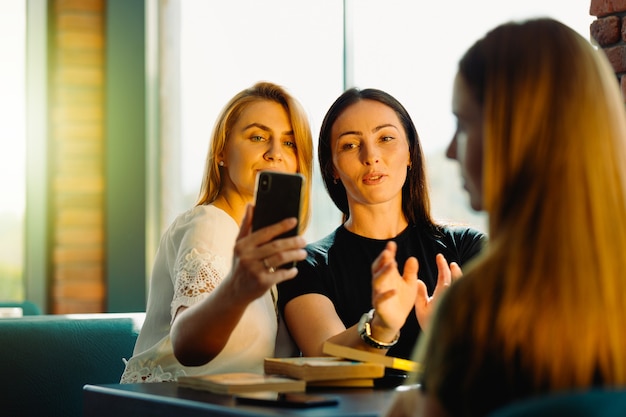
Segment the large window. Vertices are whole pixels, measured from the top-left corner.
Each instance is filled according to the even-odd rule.
[[[24,296],[24,289],[22,280],[23,266],[25,195],[25,156],[26,144],[25,121],[25,48],[26,8],[25,1],[12,1],[2,0],[0,4],[0,55],[2,62],[0,66],[0,148],[0,300],[21,300]]]
[[[222,107],[234,94],[260,80],[270,81],[283,85],[300,100],[310,117],[315,138],[322,117],[327,108],[343,89],[343,6],[340,0],[321,0],[309,2],[282,0],[259,1],[243,0],[224,2],[207,2],[200,0],[181,0],[181,119],[182,139],[181,160],[182,188],[185,192],[184,209],[191,206],[198,193],[211,130],[216,117]],[[308,231],[310,238],[321,236],[339,224],[340,216],[325,192],[321,179],[317,174],[314,184],[314,205],[312,226]]]
[[[579,0],[504,2],[497,0],[456,0],[443,3],[408,0],[395,0],[382,3],[378,0],[318,0],[313,2],[234,0],[227,2],[208,2],[200,0],[181,0],[180,36],[181,118],[180,181],[183,194],[179,211],[191,206],[198,192],[211,128],[220,108],[233,94],[258,80],[264,79],[283,84],[303,102],[310,115],[315,141],[322,117],[334,99],[347,87],[376,87],[391,93],[405,105],[413,117],[425,149],[435,218],[446,221],[464,222],[486,230],[484,214],[472,212],[460,183],[457,166],[445,158],[444,153],[454,129],[454,122],[450,112],[451,87],[457,61],[465,50],[488,29],[506,20],[540,16],[550,16],[561,20],[589,39],[589,0]],[[316,171],[312,225],[307,233],[309,241],[325,235],[339,224],[338,212],[327,197],[319,175]]]
[[[150,8],[176,7],[176,37],[169,46],[176,51],[166,64],[176,68],[173,86],[177,95],[168,109],[180,113],[175,124],[179,130],[161,150],[147,155],[152,174],[162,173],[164,180],[151,185],[150,192],[156,195],[162,189],[167,198],[151,201],[150,209],[164,214],[153,231],[156,237],[148,239],[150,246],[176,214],[192,206],[198,192],[211,129],[219,110],[232,95],[259,80],[269,80],[286,86],[303,104],[309,113],[315,139],[325,110],[344,89],[351,86],[381,88],[396,96],[409,110],[419,131],[426,154],[434,213],[438,219],[464,222],[485,229],[484,215],[472,212],[459,182],[458,167],[444,158],[444,151],[455,126],[449,108],[452,81],[457,61],[470,44],[491,27],[506,20],[538,16],[552,16],[571,26],[585,37],[589,38],[589,0],[527,0],[520,2],[493,0],[453,0],[442,3],[410,0],[317,0],[308,2],[288,0],[232,0],[228,1],[182,0],[163,2],[145,1]],[[45,57],[46,0],[0,0],[0,115],[0,299],[24,299],[24,248],[35,245],[34,260],[27,263],[31,272],[39,281],[29,282],[29,297],[44,301],[45,262],[41,260],[45,245],[45,199],[40,189],[45,181],[46,128],[45,113],[45,59],[29,59],[29,80],[32,67],[41,73],[36,83],[30,82],[29,103],[34,103],[41,115],[26,122],[26,45],[36,46]],[[325,235],[339,224],[339,214],[327,196],[315,167],[313,220],[306,237],[311,241]],[[170,91],[156,89],[157,71],[149,73],[150,91],[162,101],[171,100]],[[27,11],[36,3],[38,20],[26,28]],[[37,174],[26,193],[26,168]],[[41,40],[26,35],[27,29],[41,28]],[[35,221],[25,219],[25,211],[38,209]],[[41,230],[36,236],[25,241],[24,230]],[[41,135],[40,142],[29,140],[28,156],[26,135]],[[158,135],[154,134],[148,142],[154,147]],[[152,257],[155,248],[147,247],[147,253]],[[25,206],[26,194],[30,199],[29,207]],[[169,157],[166,164],[155,163]],[[159,215],[151,212],[148,220]]]

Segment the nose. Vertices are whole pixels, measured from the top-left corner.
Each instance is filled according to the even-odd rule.
[[[446,150],[446,157],[450,159],[456,160],[457,158],[457,144],[456,135],[454,135]]]
[[[274,139],[269,142],[269,146],[268,150],[264,153],[264,158],[269,161],[282,161],[283,158],[282,153],[281,144],[279,140]]]
[[[363,161],[365,165],[372,165],[378,163],[380,159],[379,153],[377,147],[372,145],[364,144],[362,147],[362,155]]]

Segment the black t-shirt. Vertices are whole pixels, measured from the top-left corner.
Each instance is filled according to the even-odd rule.
[[[439,226],[439,232],[425,231],[414,225],[410,225],[394,239],[385,240],[372,239],[356,235],[341,226],[332,233],[319,241],[307,246],[308,258],[297,265],[299,272],[295,278],[279,284],[278,304],[281,312],[289,301],[303,294],[318,293],[326,296],[332,301],[339,317],[347,328],[357,323],[362,314],[372,309],[371,264],[384,248],[389,240],[397,242],[397,261],[400,274],[402,274],[405,261],[411,256],[415,256],[419,263],[418,277],[426,284],[430,296],[434,290],[438,272],[435,259],[438,253],[442,253],[448,262],[456,262],[462,267],[480,251],[486,238],[482,232],[467,227],[449,227]],[[401,330],[400,338],[397,344],[391,348],[388,355],[409,359],[421,329],[413,311]]]

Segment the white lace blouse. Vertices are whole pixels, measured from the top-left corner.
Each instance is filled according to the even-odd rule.
[[[274,303],[270,291],[249,305],[221,353],[204,366],[190,367],[182,366],[174,356],[169,334],[173,315],[181,305],[188,307],[206,298],[228,273],[232,263],[232,253],[239,227],[231,217],[220,209],[210,205],[196,207],[178,216],[162,237],[156,257],[150,285],[145,321],[135,346],[133,356],[127,362],[120,383],[153,382],[176,380],[179,376],[227,372],[263,372],[263,358],[273,356],[277,331],[277,317]]]

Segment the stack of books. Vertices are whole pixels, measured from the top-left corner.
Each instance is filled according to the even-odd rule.
[[[384,377],[386,367],[411,372],[417,370],[417,363],[406,359],[396,358],[360,350],[326,342],[322,351],[329,356],[313,357],[266,358],[264,362],[264,375],[251,373],[230,373],[195,376],[183,376],[178,379],[179,386],[225,394],[233,394],[260,391],[291,392],[304,392],[307,387],[373,387],[375,379]]]
[[[178,385],[182,387],[208,391],[220,394],[235,394],[262,391],[287,392],[305,392],[306,388],[306,382],[301,380],[280,376],[241,372],[242,373],[228,373],[188,376],[182,376],[178,378]]]
[[[354,361],[332,356],[323,357],[303,357],[281,358],[266,358],[264,362],[264,370],[266,374],[281,375],[305,381],[308,386],[341,387],[366,387],[373,386],[373,380],[384,376],[385,366],[379,363]]]

